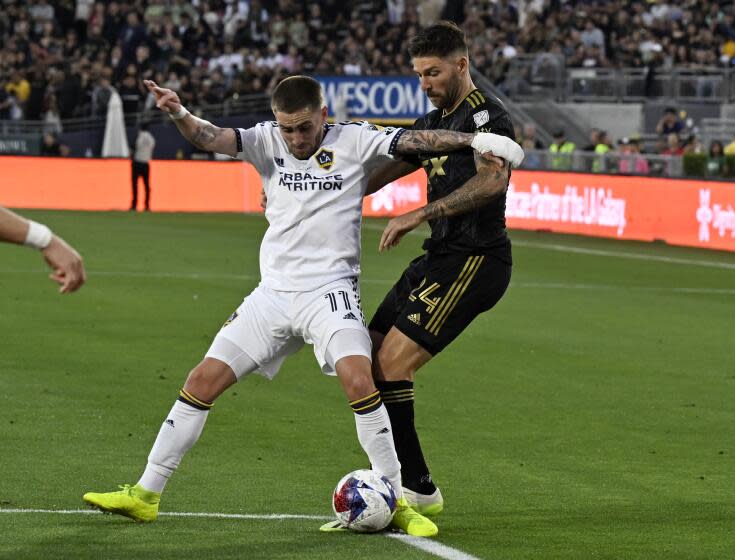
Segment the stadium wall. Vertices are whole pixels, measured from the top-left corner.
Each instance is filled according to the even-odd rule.
[[[518,170],[513,173],[507,201],[507,221],[510,228],[551,231],[591,236],[648,241],[661,240],[671,244],[735,251],[735,184],[726,182]],[[0,158],[0,204],[11,207],[101,211],[116,210],[123,211],[129,209],[131,165],[129,160],[113,159],[36,158],[8,156]],[[152,210],[170,212],[260,212],[261,179],[252,166],[238,162],[154,160],[151,164]],[[367,216],[388,216],[400,214],[425,204],[426,175],[418,171],[393,183],[365,200],[364,211]]]

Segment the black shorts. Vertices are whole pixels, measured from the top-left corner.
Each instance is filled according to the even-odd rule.
[[[512,266],[491,255],[445,254],[439,255],[425,254],[413,260],[386,296],[370,322],[369,328],[384,335],[394,326],[434,356],[438,354],[464,330],[479,313],[491,309],[505,293],[511,277]]]

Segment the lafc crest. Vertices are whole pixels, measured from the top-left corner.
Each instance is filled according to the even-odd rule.
[[[334,164],[334,152],[331,150],[325,148],[321,148],[315,155],[316,160],[318,164],[321,168],[329,171]]]

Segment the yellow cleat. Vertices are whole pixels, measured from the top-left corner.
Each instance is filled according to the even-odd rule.
[[[417,512],[425,516],[432,517],[438,516],[443,510],[444,501],[441,493],[438,488],[431,494],[422,494],[403,487],[403,493],[409,505]]]
[[[156,492],[148,491],[136,484],[135,486],[125,485],[120,487],[120,491],[105,493],[99,493],[89,492],[84,494],[83,499],[87,504],[104,512],[122,515],[130,518],[137,522],[151,522],[156,521],[161,494]]]
[[[346,532],[350,530],[347,527],[341,524],[341,522],[335,520],[324,524],[320,528],[320,532]]]
[[[400,529],[410,536],[424,537],[432,537],[438,535],[438,527],[430,520],[417,512],[408,505],[405,497],[401,497],[398,501],[396,510],[391,523],[391,527]]]

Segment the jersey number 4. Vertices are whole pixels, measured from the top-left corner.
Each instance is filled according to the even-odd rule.
[[[426,278],[423,278],[419,286],[412,291],[409,296],[409,300],[414,302],[417,298],[428,306],[425,308],[430,315],[432,313],[441,300],[440,296],[431,297],[431,294],[440,288],[439,284],[435,282],[426,288],[422,290],[426,282]],[[416,292],[420,292],[417,295]]]

